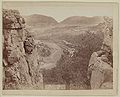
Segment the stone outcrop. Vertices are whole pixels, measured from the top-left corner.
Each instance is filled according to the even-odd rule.
[[[91,56],[89,63],[88,72],[88,77],[90,80],[91,89],[112,89],[113,87],[113,47],[112,43],[113,31],[112,19],[111,19],[107,17],[104,18],[105,22],[105,28],[103,29],[104,35],[104,39],[103,44],[100,50],[96,52],[94,52]]]
[[[28,33],[29,33],[25,27],[25,21],[20,14],[19,11],[15,10],[11,10],[3,9],[3,88],[4,90],[9,89],[9,90],[18,89],[41,89],[43,81],[42,74],[39,68],[38,68],[40,64],[38,64],[39,58],[37,55],[36,49],[33,49],[36,47],[32,46],[35,45],[33,41],[32,41],[33,45],[31,46],[30,41],[31,40],[27,38],[29,37]],[[26,46],[25,43],[27,41],[29,42]]]
[[[33,38],[30,34],[24,42],[24,45],[26,57],[26,59],[29,69],[29,74],[31,77],[32,85],[34,89],[42,89],[43,87],[43,77],[40,69],[41,63],[40,64],[41,58],[38,53],[38,49]]]

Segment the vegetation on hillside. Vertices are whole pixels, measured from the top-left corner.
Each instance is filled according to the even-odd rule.
[[[78,46],[74,47],[75,50],[73,56],[71,56],[69,51],[65,50],[63,55],[62,55],[60,60],[57,62],[56,67],[50,70],[44,70],[43,75],[44,73],[44,83],[49,84],[66,84],[66,89],[70,89],[72,88],[71,85],[75,86],[74,87],[74,89],[89,89],[89,80],[87,78],[87,70],[89,62],[90,57],[92,53],[100,49],[100,48],[102,44],[103,40],[102,38],[97,36],[97,35],[93,33],[89,33],[89,31],[84,34],[79,35],[77,39],[79,39],[78,42],[77,42],[74,38],[73,44],[76,41],[75,45],[77,45]],[[79,42],[79,45],[76,44]]]

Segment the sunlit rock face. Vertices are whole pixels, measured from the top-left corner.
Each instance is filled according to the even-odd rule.
[[[88,72],[88,77],[90,80],[91,89],[112,89],[113,87],[113,23],[112,19],[108,17],[104,17],[105,23],[104,22],[105,26],[103,30],[104,34],[104,39],[103,44],[100,50],[96,52],[94,52],[91,56],[89,63]]]
[[[38,89],[40,85],[40,89],[41,88],[42,82],[42,76],[41,71],[37,70],[35,67],[37,63],[36,61],[38,60],[35,55],[33,56],[33,53],[29,54],[27,54],[24,47],[24,43],[26,40],[27,35],[28,33],[25,27],[25,22],[24,18],[20,15],[19,11],[15,10],[9,10],[3,9],[3,76],[3,89],[7,89],[11,90],[16,89],[32,89],[37,87]],[[32,65],[34,64],[29,64],[32,60],[32,63],[35,63],[35,66]],[[28,58],[26,57],[29,57],[32,56],[31,60]],[[33,50],[35,52],[34,54],[38,54]],[[35,74],[35,76],[33,75],[30,74]],[[34,59],[32,58],[35,57]],[[39,82],[39,86],[38,84]],[[36,69],[33,69],[34,68]]]

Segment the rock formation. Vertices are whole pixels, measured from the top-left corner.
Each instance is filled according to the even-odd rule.
[[[31,39],[28,38],[30,35],[27,34],[29,33],[25,27],[25,22],[24,18],[20,15],[19,11],[15,10],[11,10],[3,9],[3,88],[4,90],[9,89],[9,90],[18,89],[42,89],[42,85],[43,81],[42,74],[39,68],[38,68],[40,64],[38,64],[39,58],[39,57],[36,52],[34,41],[33,39],[32,43],[33,43],[31,46]]]
[[[113,87],[113,47],[112,43],[113,31],[113,23],[112,19],[108,18],[109,17],[104,17],[105,22],[104,25],[105,23],[105,28],[103,29],[104,35],[104,39],[103,44],[100,50],[96,52],[94,52],[91,56],[89,63],[88,72],[88,76],[90,80],[91,89],[112,89]]]

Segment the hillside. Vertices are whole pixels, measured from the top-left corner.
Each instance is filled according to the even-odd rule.
[[[103,17],[97,17],[99,16],[93,17],[85,17],[77,16],[74,16],[70,17],[66,19],[59,23],[54,24],[56,25],[44,27],[41,28],[37,26],[33,27],[32,31],[33,30],[34,30],[33,32],[36,39],[52,39],[56,38],[57,39],[65,37],[69,37],[69,36],[71,37],[79,35],[84,33],[89,30],[91,30],[91,32],[98,33],[96,32],[100,33],[102,32],[101,29],[102,31],[101,27],[102,29],[104,25],[103,22]],[[45,24],[46,22],[43,23],[46,25],[48,24]],[[37,23],[39,21],[38,19]],[[29,18],[28,19],[29,21]]]
[[[67,18],[61,22],[59,23],[61,24],[74,25],[84,26],[88,25],[92,25],[99,24],[101,22],[103,22],[103,18],[99,16],[92,17],[78,16],[72,16]]]
[[[34,15],[26,16],[24,17],[26,22],[26,26],[27,25],[37,28],[40,28],[45,27],[52,26],[57,24],[57,21],[51,17],[43,15],[36,14],[32,14]]]

